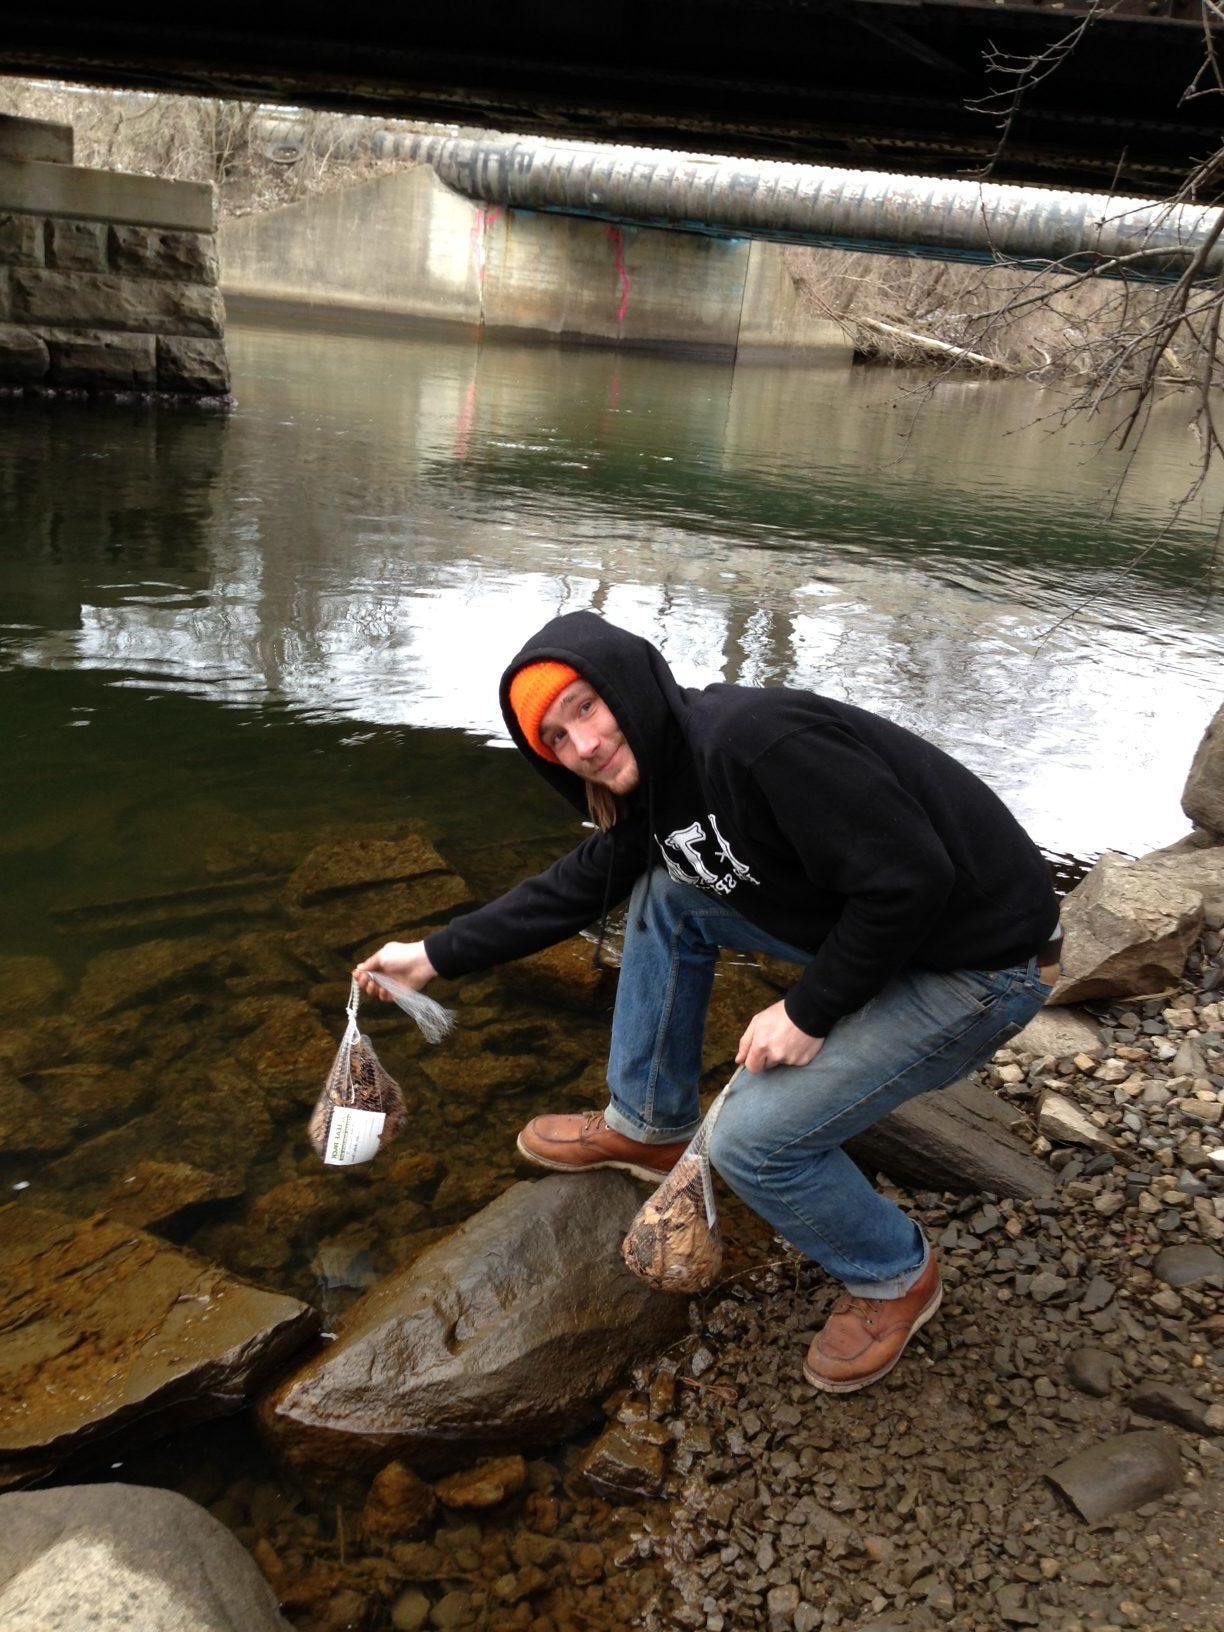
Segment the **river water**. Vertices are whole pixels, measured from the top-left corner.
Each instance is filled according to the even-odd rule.
[[[7,405],[0,414],[0,681],[5,715],[2,949],[73,957],[46,909],[193,883],[202,839],[220,829],[419,815],[444,839],[465,841],[495,818],[506,835],[564,826],[564,816],[508,752],[496,705],[496,677],[523,637],[556,612],[590,606],[656,640],[684,680],[802,684],[879,710],[954,751],[1006,796],[1040,844],[1054,852],[1141,851],[1180,836],[1179,790],[1195,743],[1221,696],[1224,612],[1211,596],[1213,491],[1170,527],[1196,458],[1179,405],[1163,408],[1130,468],[1086,427],[1056,428],[1056,400],[1026,385],[945,381],[928,397],[917,380],[885,369],[740,368],[604,352],[236,329],[230,338],[240,409],[230,418],[71,406]]]
[[[1001,791],[1048,852],[1084,858],[1108,847],[1139,853],[1185,831],[1177,799],[1193,749],[1220,700],[1224,635],[1210,521],[1224,497],[1216,484],[1175,517],[1197,459],[1178,404],[1160,408],[1133,460],[1098,445],[1096,428],[1057,426],[1058,399],[1025,384],[926,381],[885,369],[732,367],[600,351],[238,328],[229,336],[239,407],[232,417],[70,404],[0,405],[0,707],[3,717],[0,959],[47,957],[47,991],[27,996],[80,1058],[97,1061],[103,1042],[68,1031],[78,982],[97,958],[160,935],[246,935],[244,975],[208,997],[147,1010],[117,1067],[138,1079],[129,1104],[89,1111],[64,1148],[20,1156],[0,1172],[21,1198],[88,1210],[128,1162],[147,1155],[220,1170],[233,1149],[207,1146],[211,1083],[265,999],[286,1015],[308,995],[309,976],[286,974],[266,920],[200,911],[200,888],[272,863],[288,869],[318,840],[419,822],[480,896],[502,888],[575,838],[574,820],[508,747],[496,704],[498,673],[528,634],[558,612],[591,607],[655,640],[682,680],[803,685],[877,709],[951,749]],[[284,1100],[240,1198],[185,1240],[238,1271],[321,1298],[317,1237],[326,1230],[349,1252],[366,1245],[382,1273],[511,1182],[513,1126],[562,1091],[546,1080],[463,1125],[464,1162],[409,1201],[377,1179],[316,1216],[292,1188],[275,1219],[268,1195],[321,1173],[301,1134],[312,1085],[305,1077]],[[486,983],[475,995],[495,1053],[544,1056],[525,1000]],[[566,1047],[597,1069],[607,1020],[567,1021]],[[0,1033],[17,1034],[27,1015],[0,991]],[[342,986],[310,996],[338,1033]],[[401,1027],[387,1046],[394,1069],[415,1070]],[[169,1091],[186,1096],[182,1124],[157,1109]],[[591,1101],[590,1075],[563,1090]]]

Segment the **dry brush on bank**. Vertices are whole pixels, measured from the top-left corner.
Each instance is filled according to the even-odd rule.
[[[301,139],[287,152],[265,130],[267,109],[256,103],[214,98],[110,91],[83,86],[18,79],[0,79],[0,113],[70,124],[75,132],[76,163],[89,167],[216,183],[221,217],[238,216],[287,205],[307,196],[359,183],[385,171],[406,166],[402,158],[380,158],[353,139],[354,127],[381,128],[386,122],[306,110],[294,115]]]

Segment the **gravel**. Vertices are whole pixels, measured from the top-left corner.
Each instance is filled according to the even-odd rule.
[[[1178,992],[1099,1010],[1101,1047],[1064,1058],[1001,1050],[981,1080],[1030,1114],[1055,1102],[1056,1113],[1029,1137],[1059,1178],[1054,1201],[1027,1202],[893,1190],[935,1240],[945,1279],[945,1306],[890,1376],[858,1395],[817,1396],[801,1382],[801,1357],[837,1289],[778,1241],[769,1262],[723,1285],[694,1309],[690,1346],[701,1371],[681,1361],[675,1408],[662,1418],[676,1441],[664,1490],[668,1522],[638,1535],[639,1556],[662,1562],[668,1587],[645,1621],[649,1628],[915,1629],[945,1625],[966,1632],[1030,1626],[1080,1632],[1109,1627],[1194,1632],[1224,1624],[1224,1564],[1217,1542],[1224,1520],[1224,1384],[1224,1282],[1216,1271],[1224,1240],[1224,1017],[1211,950],[1201,945]],[[1116,1447],[1160,1443],[1181,1472],[1151,1486],[1166,1492],[1090,1526],[1059,1497],[1047,1476],[1076,1456],[1105,1465]],[[644,1372],[634,1398],[647,1399],[652,1379]],[[1075,1144],[1056,1141],[1057,1119]]]

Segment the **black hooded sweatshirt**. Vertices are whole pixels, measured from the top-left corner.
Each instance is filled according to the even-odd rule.
[[[904,967],[997,969],[1026,961],[1051,938],[1059,912],[1046,861],[996,795],[958,762],[912,733],[859,708],[809,692],[784,687],[679,686],[662,656],[649,642],[586,611],[555,618],[524,646],[501,680],[501,708],[516,744],[541,775],[585,816],[585,783],[576,775],[538,755],[527,743],[509,704],[509,681],[525,665],[550,659],[574,667],[608,705],[636,758],[642,780],[613,829],[593,833],[553,866],[426,939],[426,953],[441,976],[458,977],[539,951],[579,931],[626,897],[643,870],[662,864],[672,876],[719,898],[760,928],[811,956],[784,1003],[792,1022],[811,1037],[824,1037],[837,1019],[861,1007]]]

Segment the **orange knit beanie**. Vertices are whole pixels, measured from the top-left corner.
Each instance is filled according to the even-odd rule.
[[[525,666],[514,675],[509,688],[510,705],[527,741],[536,753],[552,763],[559,763],[555,754],[543,742],[540,735],[540,726],[543,718],[559,694],[580,677],[577,671],[568,665],[553,661],[542,661]]]

